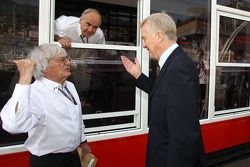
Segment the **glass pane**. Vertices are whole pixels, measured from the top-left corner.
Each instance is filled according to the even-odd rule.
[[[135,86],[132,78],[125,70],[125,69],[121,63],[120,55],[125,55],[132,59],[134,59],[136,52],[134,51],[111,50],[85,49],[69,49],[68,52],[72,59],[72,75],[70,79],[73,83],[74,82],[82,103],[83,110],[83,114],[88,114],[108,112],[124,111],[131,110],[135,110]]]
[[[120,117],[104,118],[88,120],[84,120],[84,123],[87,128],[94,127],[105,126],[121,124],[133,123],[134,121],[134,116],[122,116],[124,117]],[[118,129],[113,129],[116,130]]]
[[[28,52],[34,47],[38,45],[38,25],[39,17],[38,19],[39,7],[39,0],[7,0],[1,3],[0,10],[0,100],[0,110],[11,96],[16,82],[18,81],[18,74],[15,66],[12,60],[16,59],[20,59],[26,57]],[[12,135],[6,132],[0,127],[0,146],[12,144],[17,143],[23,143],[27,136],[26,134]]]
[[[248,21],[245,21],[237,19],[220,16],[219,46],[219,53],[220,51],[219,58],[218,57],[219,62],[236,63],[250,63],[250,50],[249,46],[250,42],[250,33],[249,28],[250,30],[250,25]]]
[[[201,95],[201,111],[200,118],[207,118],[208,105],[209,69],[210,56],[209,52],[210,46],[209,47],[210,41],[210,6],[209,1],[197,0],[196,1],[190,0],[171,0],[163,1],[159,0],[151,1],[151,13],[166,11],[175,20],[177,27],[177,32],[178,40],[177,42],[184,50],[194,61],[196,64],[200,79]],[[158,74],[157,62],[151,61],[149,73],[151,78],[155,79],[157,72]],[[200,53],[204,53],[201,55]]]
[[[133,46],[137,45],[136,43],[137,33],[136,35],[137,29],[137,22],[137,0],[127,1],[121,2],[123,1],[115,2],[117,1],[95,0],[87,0],[83,1],[79,0],[55,0],[55,20],[62,15],[80,17],[84,9],[91,8],[97,9],[101,13],[102,17],[102,23],[100,27],[104,34],[106,42],[106,44],[123,45],[133,45]],[[80,41],[72,41],[75,42],[82,42]]]
[[[217,4],[225,6],[234,8],[243,10],[248,11],[250,11],[250,0],[217,0]]]
[[[250,88],[249,90],[250,72],[250,68],[244,67],[217,67],[216,78],[215,100],[215,110],[218,111],[228,109],[232,109],[244,107],[249,107],[249,96]]]

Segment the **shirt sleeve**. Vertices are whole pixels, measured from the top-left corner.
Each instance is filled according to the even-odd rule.
[[[85,126],[83,122],[82,124],[82,128],[81,141],[82,142],[86,141],[87,139],[84,132],[85,128]]]
[[[96,42],[96,44],[105,44],[105,39],[103,31],[99,28],[98,28],[96,32],[97,35],[98,33],[98,38]]]
[[[61,16],[55,20],[54,23],[54,30],[55,34],[61,37],[63,36],[66,28],[65,22],[66,16]]]
[[[74,16],[67,16],[63,15],[61,16],[54,21],[54,34],[59,36],[61,37],[65,36],[65,32],[66,32],[69,26],[70,25],[75,22],[79,20],[79,18]]]
[[[1,114],[2,123],[3,129],[11,133],[23,133],[28,131],[31,120],[31,114],[29,106],[29,99],[30,85],[24,85],[16,84],[14,91],[11,98],[8,101],[3,108],[0,114]]]
[[[82,110],[81,103],[79,103],[80,107],[80,120],[81,134],[81,141],[79,142],[83,142],[87,140],[86,136],[85,135],[85,126],[84,122],[82,118]]]

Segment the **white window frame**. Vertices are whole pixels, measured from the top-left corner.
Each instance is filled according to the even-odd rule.
[[[127,136],[139,134],[147,133],[148,128],[147,127],[147,112],[141,112],[143,111],[147,111],[148,102],[147,98],[148,98],[146,94],[140,90],[141,89],[136,88],[135,95],[135,110],[115,112],[111,112],[103,113],[82,115],[83,120],[86,120],[102,118],[109,118],[123,116],[134,116],[134,122],[132,123],[112,125],[106,126],[102,126],[90,128],[86,128],[85,132],[88,133],[87,136],[89,141],[108,139]],[[135,51],[137,57],[141,63],[142,67],[142,71],[147,74],[148,74],[149,59],[145,58],[141,56],[146,51],[142,47],[142,42],[140,37],[139,24],[145,15],[145,18],[150,12],[150,1],[137,0],[137,28],[137,46],[130,46],[102,44],[92,44],[72,43],[72,48],[100,49],[113,50],[120,50]],[[49,31],[50,36],[46,38],[47,42],[54,42],[54,36],[50,34],[54,34],[54,26],[55,0],[47,0],[47,5],[51,6],[47,9],[51,9],[46,13],[49,13],[51,20],[47,20],[49,27],[45,28]],[[45,31],[41,33],[41,37],[45,35]],[[119,128],[123,130],[115,130]],[[48,17],[47,15],[43,17]]]
[[[216,4],[216,0],[212,0],[212,6],[216,7],[212,7],[211,20],[211,55],[216,55],[210,57],[210,88],[209,107],[208,120],[204,121],[204,123],[208,123],[231,119],[242,117],[249,115],[250,109],[250,107],[245,107],[234,109],[225,110],[219,111],[215,111],[215,106],[214,101],[215,97],[216,75],[216,71],[217,67],[250,67],[250,63],[230,63],[220,62],[218,61],[219,51],[219,36],[220,16],[222,16],[243,20],[250,21],[250,12],[248,12]]]

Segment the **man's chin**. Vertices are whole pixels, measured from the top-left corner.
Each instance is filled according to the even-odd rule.
[[[69,71],[70,72],[66,72],[65,75],[68,77],[70,77],[72,73]]]
[[[84,34],[84,37],[88,38],[94,34],[95,33],[88,33]]]

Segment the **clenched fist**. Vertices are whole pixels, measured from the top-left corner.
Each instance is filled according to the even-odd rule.
[[[20,76],[19,81],[18,83],[24,85],[30,84],[32,79],[34,68],[35,70],[36,65],[37,64],[33,61],[29,59],[23,59],[19,60],[14,60],[14,63],[16,63]]]

